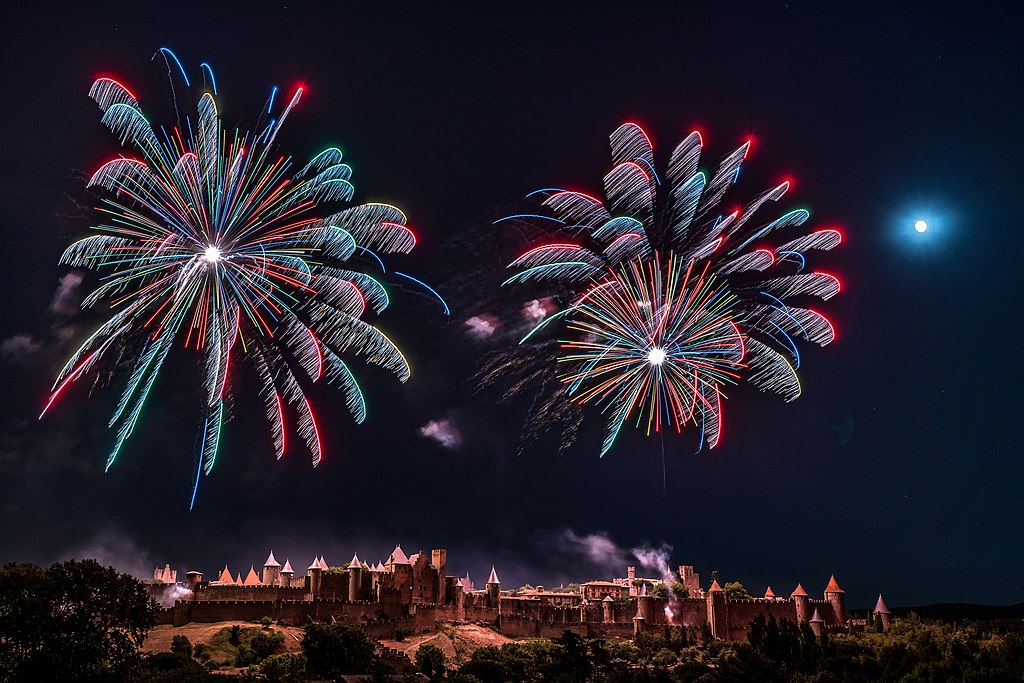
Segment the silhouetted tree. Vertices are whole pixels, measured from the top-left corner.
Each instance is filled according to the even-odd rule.
[[[341,624],[310,623],[305,628],[301,646],[306,658],[308,675],[314,679],[332,679],[344,674],[366,674],[375,658],[373,644],[363,632],[356,628]]]
[[[149,598],[142,583],[130,576],[102,566],[93,560],[60,562],[45,570],[30,564],[8,564],[0,568],[0,681],[74,681],[117,680],[140,663],[139,648],[155,622],[156,606]]]

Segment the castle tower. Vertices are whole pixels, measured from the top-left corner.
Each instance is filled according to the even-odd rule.
[[[637,595],[636,590],[634,583],[636,571],[634,566],[627,566],[627,578],[629,594],[631,596]]]
[[[610,595],[604,598],[602,602],[603,612],[603,622],[606,624],[614,623],[614,602]]]
[[[715,638],[722,639],[728,639],[729,634],[728,613],[727,602],[725,592],[715,579],[707,592],[706,599],[708,620],[712,634]]]
[[[633,619],[634,635],[634,640],[640,634],[646,632],[646,620],[644,616],[638,611]]]
[[[198,571],[193,570],[186,573],[185,587],[194,592],[196,584],[202,581],[203,577],[203,573]]]
[[[838,625],[844,626],[847,624],[848,616],[846,609],[844,592],[839,586],[833,574],[824,592],[826,600],[832,605]]]
[[[486,584],[487,600],[487,606],[493,608],[498,608],[500,613],[500,582],[493,566],[491,572]]]
[[[280,573],[281,581],[282,586],[290,587],[291,585],[294,572],[287,558],[286,562]]]
[[[347,566],[349,578],[348,581],[348,598],[349,602],[354,602],[360,599],[362,585],[362,568],[361,563],[356,553],[354,553],[353,558]]]
[[[436,604],[442,605],[446,603],[446,593],[445,589],[446,583],[446,549],[432,549],[431,565],[437,573],[437,594],[435,600]]]
[[[873,612],[874,617],[881,621],[883,632],[888,632],[891,626],[892,618],[891,612],[884,601],[882,595],[880,594]]]
[[[653,606],[653,596],[649,595],[646,590],[646,585],[645,583],[641,590],[641,595],[637,596],[637,603],[638,613],[645,618],[647,624],[653,625],[654,621]]]
[[[791,595],[791,598],[795,604],[796,619],[798,624],[807,623],[809,616],[808,612],[809,608],[809,596],[803,588],[801,584],[798,585]]]
[[[280,581],[281,566],[276,560],[271,550],[264,565],[262,575],[262,581],[264,585],[279,585]]]
[[[824,622],[817,609],[815,609],[813,615],[808,623],[815,636],[820,638],[824,628]]]
[[[765,600],[775,600],[776,596],[770,586],[768,586],[765,592],[764,597]]]
[[[322,568],[320,559],[318,556],[307,569],[309,580],[309,593],[312,600],[318,599],[320,595],[323,568]]]

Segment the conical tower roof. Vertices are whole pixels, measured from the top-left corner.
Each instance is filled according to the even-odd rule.
[[[243,585],[243,581],[240,573],[238,573],[235,580],[235,584],[238,585]]]
[[[294,571],[287,558],[284,566],[281,571],[282,574],[294,574]]]
[[[808,623],[825,623],[818,611],[816,607],[813,614]]]
[[[805,597],[809,597],[805,590],[802,586],[802,584],[798,584],[795,590],[792,592],[791,597],[796,596]]]
[[[884,601],[882,596],[883,595],[879,594],[878,600],[874,609],[872,613],[879,614],[891,614],[891,612]]]
[[[347,566],[348,569],[352,569],[354,568],[358,569],[362,569],[362,564],[358,557],[357,553],[354,553],[353,558]]]
[[[769,585],[765,591],[764,598],[767,599],[774,599],[777,597],[776,596]]]
[[[233,579],[227,565],[225,565],[224,570],[220,574],[217,580],[220,582],[224,582],[229,583],[233,582]]]
[[[320,562],[319,557],[315,557],[311,564],[307,569],[307,571],[317,570],[321,570]]]
[[[409,559],[401,548],[400,544],[396,544],[396,548],[389,557],[386,564],[409,564]]]
[[[318,560],[320,569],[325,570],[325,571],[329,569],[328,563],[326,563],[326,562],[323,555],[321,555]]]
[[[708,592],[724,592],[722,588],[719,584],[717,580],[712,582]]]
[[[242,585],[250,586],[261,585],[261,582],[253,567],[251,565],[250,571],[247,576]]]
[[[487,581],[487,585],[494,584],[500,584],[500,581],[496,573],[494,566],[492,564],[492,569],[489,577]]]
[[[267,559],[264,564],[264,567],[280,567],[281,565],[277,562],[275,558],[272,550],[271,550]]]
[[[825,594],[834,593],[845,593],[839,586],[833,574],[825,590]]]

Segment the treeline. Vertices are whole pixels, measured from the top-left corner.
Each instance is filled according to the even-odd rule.
[[[447,680],[460,683],[501,683],[508,681],[587,683],[679,682],[724,683],[755,681],[808,683],[877,681],[922,682],[969,681],[973,682],[1024,681],[1024,635],[1019,625],[1012,628],[985,627],[979,624],[943,625],[913,619],[898,621],[887,634],[868,632],[840,638],[816,637],[808,626],[758,617],[751,624],[746,643],[711,640],[701,646],[685,643],[677,635],[643,634],[634,642],[589,640],[568,632],[555,640],[511,643],[499,648],[481,648],[456,672],[448,674]]]

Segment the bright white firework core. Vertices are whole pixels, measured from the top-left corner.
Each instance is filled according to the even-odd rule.
[[[666,360],[666,354],[663,348],[658,347],[654,347],[647,353],[647,359],[650,365],[659,366]]]
[[[218,247],[211,245],[206,247],[202,258],[209,263],[217,263],[221,258],[221,252]]]
[[[923,233],[927,230],[928,226],[927,222],[923,220],[917,220],[914,225],[915,230],[919,233]]]

